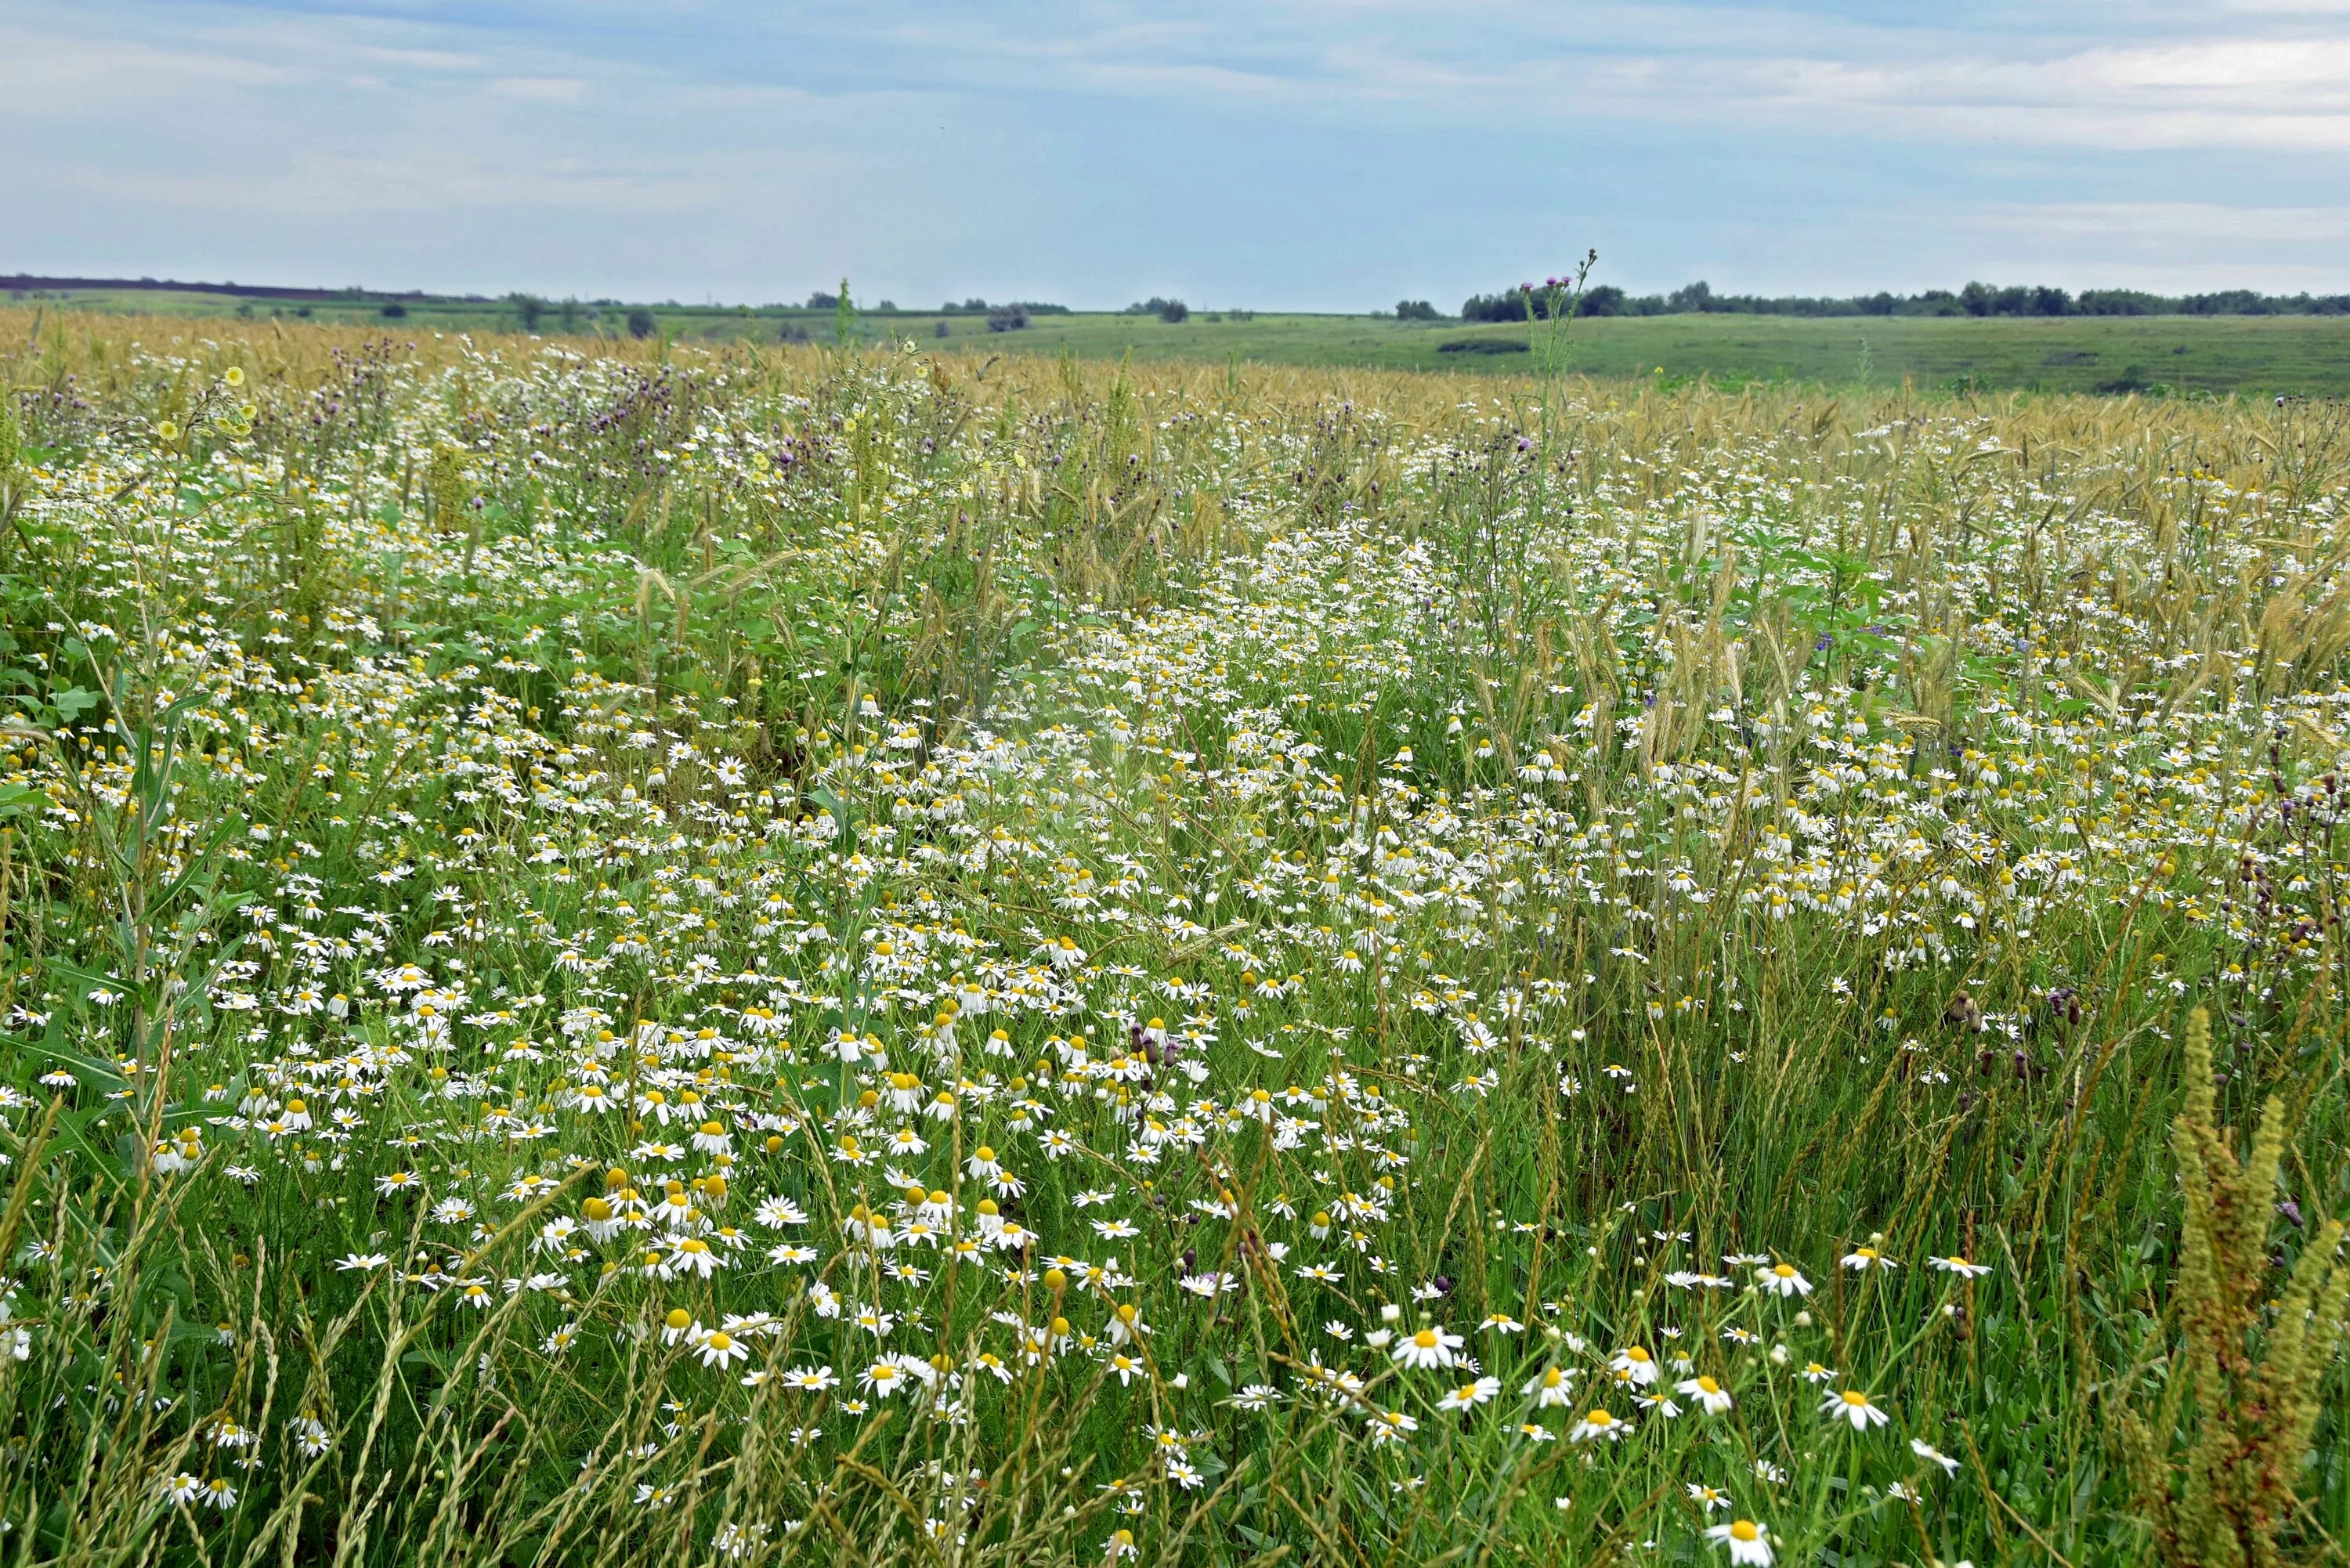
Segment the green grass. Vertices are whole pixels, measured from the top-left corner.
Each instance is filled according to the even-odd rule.
[[[1798,381],[1840,387],[2238,393],[2337,398],[2350,392],[2350,317],[1841,317],[1685,315],[1577,321],[1567,359],[1572,369],[1601,378],[1658,377],[1669,384],[1702,378],[1728,386]],[[966,351],[1275,364],[1530,374],[1538,327],[1409,322],[1359,316],[1199,311],[1183,324],[1108,312],[1034,317],[1025,331],[993,334],[979,316],[860,313],[857,329],[866,338],[909,337],[932,348],[937,323],[947,322],[951,346]],[[421,330],[513,331],[516,314],[505,302],[417,304],[402,320],[385,320],[379,306],[253,301],[256,314],[411,333]],[[836,331],[832,312],[654,306],[660,329],[690,341],[776,340],[795,332],[828,343]],[[84,291],[65,301],[70,307],[204,318],[234,313],[234,297],[155,291]],[[626,309],[581,309],[569,332],[614,337],[625,331]],[[551,306],[540,330],[559,336],[566,330]]]
[[[2324,410],[2208,401],[1754,390],[670,343],[583,358],[515,337],[369,351],[353,332],[3,314],[0,448],[0,1549],[13,1563],[1035,1563],[1396,1564],[1731,1561],[1708,1530],[1756,1522],[1788,1563],[2324,1562],[2350,1533],[2343,905],[2350,468]]]

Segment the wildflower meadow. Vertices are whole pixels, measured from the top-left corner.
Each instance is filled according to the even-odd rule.
[[[2350,812],[2350,422],[2338,406],[2220,399],[1959,396],[1586,380],[1554,342],[1518,378],[987,357],[920,343],[764,348],[39,315],[10,309],[0,334],[0,1559],[9,1563],[2271,1563],[2341,1561],[2350,1529],[2345,1435],[2345,812]]]

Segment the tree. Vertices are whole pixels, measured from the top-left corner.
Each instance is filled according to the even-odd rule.
[[[656,324],[654,316],[650,309],[640,306],[629,310],[626,319],[627,328],[632,337],[641,339],[651,336],[655,329]]]
[[[990,331],[998,333],[1025,329],[1030,325],[1027,311],[1021,305],[1012,304],[994,306],[987,313],[987,327]]]
[[[1430,301],[1406,299],[1399,302],[1395,308],[1395,316],[1399,320],[1419,321],[1430,321],[1439,319],[1439,314]]]
[[[1168,299],[1159,306],[1158,315],[1162,321],[1171,324],[1178,324],[1187,320],[1190,313],[1187,306],[1180,299]]]
[[[546,302],[534,295],[519,292],[509,295],[508,300],[515,309],[523,330],[526,333],[536,333],[540,319],[546,308]]]
[[[945,338],[951,336],[950,325],[945,319],[941,318],[935,323],[934,331],[934,337],[941,338]]]

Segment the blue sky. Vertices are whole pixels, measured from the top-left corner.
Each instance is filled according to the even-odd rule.
[[[966,0],[765,5],[748,0],[263,3],[0,0],[0,271],[230,278],[242,281],[753,302],[797,298],[847,274],[859,297],[925,305],[976,294],[1109,307],[1157,293],[1207,306],[1363,310],[1420,296],[1445,305],[1601,251],[1599,278],[1646,292],[1704,276],[1719,289],[1827,293],[1991,281],[2350,291],[2350,0],[1559,5],[1508,0]]]

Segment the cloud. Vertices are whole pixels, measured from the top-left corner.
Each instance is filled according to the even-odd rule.
[[[1986,227],[2069,242],[2090,241],[2099,244],[2193,249],[2232,248],[2247,243],[2335,245],[2350,244],[2350,206],[2237,206],[2208,202],[2106,202],[1986,205],[1979,211],[1976,221]]]
[[[61,262],[122,253],[149,273],[202,255],[242,278],[279,268],[500,289],[521,286],[788,298],[845,269],[899,299],[1001,291],[1114,303],[1156,291],[1256,304],[1347,305],[1486,288],[1598,242],[1614,282],[1667,287],[1704,268],[1720,286],[1806,290],[1943,283],[1964,274],[2199,287],[2339,270],[2350,179],[2350,36],[2333,24],[2350,0],[2080,0],[2070,5],[1972,0],[1914,8],[1800,0],[1757,5],[1525,0],[906,0],[882,12],[847,0],[759,6],[608,0],[83,0],[0,22],[0,128],[42,155],[0,162],[0,202],[41,215],[27,244]]]
[[[19,27],[0,26],[0,113],[21,119],[129,99],[151,101],[196,92],[223,93],[273,85],[287,80],[292,73],[281,66],[234,53],[187,47],[162,47],[131,40],[71,38]]]
[[[400,48],[361,45],[350,51],[359,57],[385,65],[443,72],[473,72],[485,68],[489,63],[488,57],[477,53],[421,48]]]
[[[530,103],[571,105],[586,101],[589,83],[579,78],[538,77],[504,77],[489,82],[490,90],[502,97]]]

